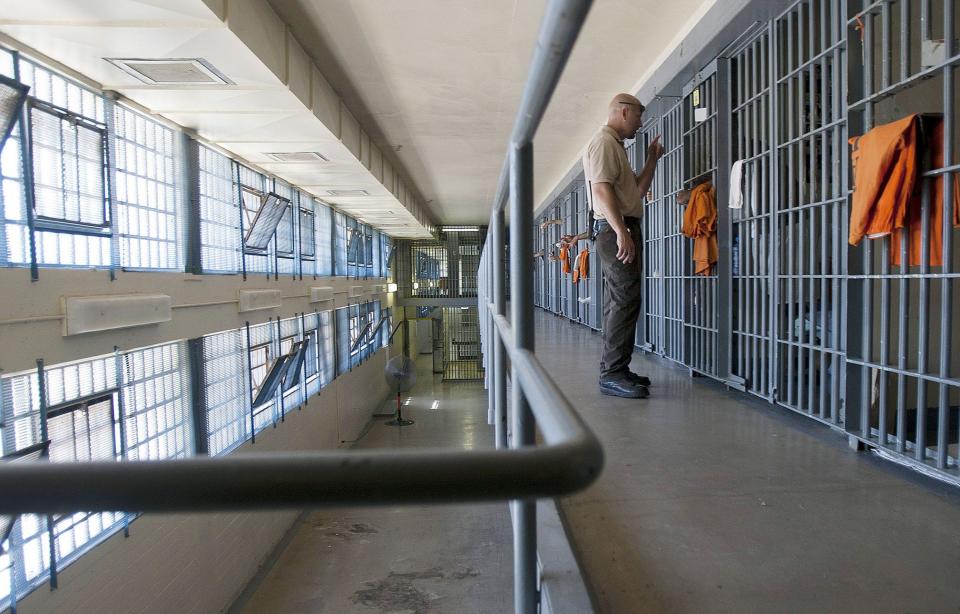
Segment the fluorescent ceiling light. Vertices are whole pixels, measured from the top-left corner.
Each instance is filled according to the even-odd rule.
[[[441,226],[440,229],[443,232],[479,232],[479,226]]]

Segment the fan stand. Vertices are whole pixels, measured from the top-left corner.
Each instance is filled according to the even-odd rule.
[[[401,394],[398,388],[397,395],[397,403],[396,418],[384,423],[387,425],[394,426],[406,426],[413,425],[416,421],[409,419],[403,419],[402,414]]]

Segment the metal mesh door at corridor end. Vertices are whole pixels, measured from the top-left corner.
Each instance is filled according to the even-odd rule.
[[[958,176],[960,72],[957,37],[960,32],[960,8],[955,0],[884,0],[870,2],[852,1],[846,32],[849,55],[849,134],[861,135],[874,127],[920,113],[919,203],[911,202],[916,232],[907,231],[898,246],[889,235],[878,239],[864,238],[857,247],[849,247],[848,258],[846,421],[847,432],[865,441],[912,459],[958,481],[958,448],[960,436],[960,360],[956,359],[960,338],[958,319],[960,255],[960,231],[953,226]],[[942,128],[942,146],[934,145]]]
[[[439,335],[442,345],[443,369],[443,381],[462,380],[482,380],[484,376],[483,364],[480,351],[480,337],[477,307],[443,307],[442,312],[442,330]]]

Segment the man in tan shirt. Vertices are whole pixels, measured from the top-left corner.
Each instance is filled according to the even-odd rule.
[[[600,368],[600,389],[603,394],[631,398],[649,397],[649,378],[630,372],[629,365],[632,357],[636,324],[640,312],[642,283],[640,257],[643,245],[640,222],[643,212],[642,196],[650,189],[658,161],[665,151],[657,136],[647,149],[645,163],[639,174],[633,173],[623,145],[624,139],[633,137],[642,124],[643,105],[631,94],[617,94],[609,105],[607,122],[590,141],[583,158],[583,164],[591,206],[595,219],[596,246],[605,278],[603,297],[603,353]]]

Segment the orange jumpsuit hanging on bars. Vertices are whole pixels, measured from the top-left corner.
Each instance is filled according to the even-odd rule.
[[[699,185],[692,189],[684,214],[681,232],[686,236],[694,239],[693,259],[694,263],[694,274],[699,275],[710,275],[712,266],[717,262],[718,250],[716,231],[717,214],[715,190],[711,183],[707,182]]]

